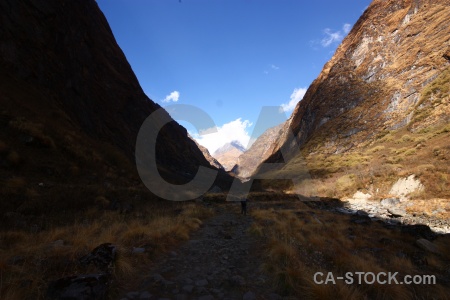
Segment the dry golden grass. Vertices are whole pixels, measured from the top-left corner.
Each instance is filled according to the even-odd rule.
[[[200,204],[190,203],[175,203],[159,209],[155,207],[145,210],[145,215],[137,214],[122,215],[118,212],[91,210],[86,213],[83,218],[70,225],[50,227],[34,234],[28,230],[0,230],[0,299],[40,299],[44,298],[48,282],[64,276],[83,273],[98,272],[94,266],[83,266],[78,263],[78,259],[100,244],[109,242],[117,245],[117,256],[112,270],[117,286],[129,285],[140,276],[143,267],[149,264],[160,254],[189,238],[189,234],[203,224],[201,220],[213,215],[213,210]],[[143,247],[147,251],[143,254],[138,255],[130,253],[134,247]],[[63,241],[60,245],[54,241]],[[26,282],[27,288],[23,286]]]
[[[429,274],[443,274],[450,262],[449,257],[432,254],[428,254],[430,261],[428,266],[418,265],[411,259],[419,249],[415,245],[415,237],[401,232],[396,229],[388,229],[381,224],[373,222],[370,226],[351,223],[351,217],[324,211],[314,210],[304,206],[294,209],[259,209],[251,212],[256,221],[251,230],[267,240],[266,259],[263,267],[273,276],[273,283],[280,293],[286,296],[302,296],[302,299],[365,299],[385,299],[438,298],[450,292],[449,288],[441,283],[431,286],[384,285],[380,284],[347,284],[343,281],[336,280],[336,284],[316,284],[312,278],[317,271],[326,275],[330,271],[335,276],[344,276],[348,272],[394,272],[399,272],[398,279],[402,280],[404,275]],[[443,253],[450,253],[450,237],[441,237],[434,242]]]
[[[340,198],[345,197],[350,197],[358,190],[367,190],[371,189],[375,199],[379,199],[388,192],[394,183],[400,178],[414,174],[419,178],[425,187],[425,192],[410,195],[415,198],[450,198],[449,190],[450,166],[444,162],[450,160],[450,148],[448,144],[450,137],[447,124],[443,124],[421,131],[409,132],[406,128],[395,131],[386,131],[377,139],[363,144],[359,147],[350,151],[338,154],[332,154],[326,155],[326,149],[322,149],[324,153],[317,153],[318,149],[314,148],[314,153],[308,154],[311,149],[305,151],[308,168],[312,178],[305,180],[304,185],[308,185],[311,195],[323,196]],[[295,174],[294,162],[288,162],[290,173]]]
[[[41,146],[52,148],[54,148],[55,144],[52,138],[43,132],[44,125],[38,123],[34,123],[23,118],[17,118],[9,122],[9,126],[21,132],[29,135],[37,140]]]
[[[414,199],[406,209],[409,213],[413,214],[414,213],[418,213],[422,214],[423,213],[429,216],[433,215],[434,216],[439,217],[443,219],[450,219],[450,203],[447,199],[443,199],[435,198],[433,199],[425,199],[427,200],[419,199]]]

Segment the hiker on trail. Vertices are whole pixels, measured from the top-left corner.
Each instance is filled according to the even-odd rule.
[[[247,211],[247,199],[245,198],[244,197],[241,201],[241,214],[246,215]]]

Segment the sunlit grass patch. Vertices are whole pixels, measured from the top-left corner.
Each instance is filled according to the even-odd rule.
[[[439,284],[431,290],[424,286],[386,285],[376,283],[372,284],[346,284],[342,281],[327,285],[314,282],[313,277],[316,272],[322,272],[326,275],[330,271],[335,276],[344,276],[349,272],[355,276],[355,272],[378,273],[399,272],[398,279],[402,280],[404,275],[424,274],[423,266],[419,268],[412,258],[418,250],[415,244],[416,237],[393,229],[386,228],[380,223],[372,223],[368,225],[359,225],[351,222],[352,218],[326,211],[303,211],[299,214],[286,209],[281,210],[267,209],[255,211],[253,215],[257,224],[253,227],[266,238],[267,246],[264,268],[272,275],[274,287],[283,295],[301,295],[306,299],[326,299],[331,298],[344,299],[360,299],[367,295],[375,299],[405,299],[413,297],[438,297],[449,291],[447,287]],[[445,272],[438,265],[448,265],[448,258],[432,254],[428,272]],[[447,236],[434,242],[443,251],[450,253],[450,240]]]

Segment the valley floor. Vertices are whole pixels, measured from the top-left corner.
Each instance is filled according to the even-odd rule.
[[[282,299],[271,287],[270,278],[260,269],[263,262],[262,247],[264,243],[263,239],[250,233],[249,229],[253,221],[252,217],[239,214],[240,204],[237,202],[217,207],[215,216],[204,223],[201,229],[194,233],[188,241],[178,249],[169,253],[158,263],[151,270],[148,277],[143,282],[138,290],[124,293],[123,299],[157,299],[161,298],[180,299]]]
[[[441,235],[433,232],[425,225],[405,225],[373,219],[362,213],[352,215],[340,212],[345,204],[335,199],[306,202],[296,200],[292,195],[277,196],[253,195],[258,201],[249,201],[249,216],[239,215],[240,203],[202,203],[215,210],[215,215],[204,222],[200,229],[191,235],[190,239],[178,248],[165,254],[152,266],[143,280],[135,288],[123,291],[121,299],[245,299],[401,299],[414,299],[423,298],[446,299],[450,292],[450,235]],[[372,273],[398,273],[399,283],[408,275],[416,276],[431,275],[436,277],[436,284],[431,285],[373,284],[348,284],[338,280],[335,284],[317,284],[313,275],[318,272],[325,274],[331,272],[336,276],[359,272]],[[421,242],[431,246],[427,249]]]

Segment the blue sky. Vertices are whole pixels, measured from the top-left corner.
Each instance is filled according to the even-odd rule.
[[[371,1],[367,0],[313,1],[287,0],[96,0],[110,25],[118,43],[124,52],[146,94],[154,101],[163,106],[176,103],[193,105],[199,107],[211,116],[218,129],[215,133],[200,135],[187,122],[181,122],[197,140],[212,152],[226,142],[237,139],[246,147],[251,139],[263,131],[260,125],[252,136],[262,106],[282,106],[287,118],[295,105],[301,99],[306,89],[319,74],[323,66],[332,56],[336,48]],[[264,127],[271,127],[280,122],[280,116],[265,119]]]

